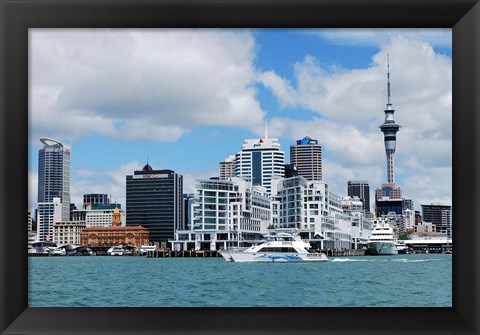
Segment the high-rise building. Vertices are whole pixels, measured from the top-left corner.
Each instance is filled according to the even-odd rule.
[[[347,182],[347,193],[349,197],[357,196],[362,202],[363,209],[366,213],[371,211],[370,206],[370,202],[369,183],[366,181],[357,181],[351,180]]]
[[[422,216],[424,222],[431,222],[436,228],[436,232],[445,233],[449,236],[451,235],[452,223],[452,207],[449,205],[433,204],[428,205],[421,205],[422,209]]]
[[[220,179],[222,180],[226,180],[235,176],[235,157],[236,156],[232,155],[228,157],[223,161],[225,162],[219,162],[220,170]]]
[[[40,242],[47,241],[52,241],[53,237],[54,225],[57,222],[62,221],[62,207],[61,198],[55,197],[49,202],[38,203],[37,218],[37,235],[36,240]]]
[[[126,176],[126,226],[143,226],[149,230],[149,237],[151,242],[157,242],[162,245],[167,245],[167,241],[174,238],[174,234],[176,227],[181,227],[183,214],[182,209],[183,177],[171,170],[153,170],[149,164],[146,164],[141,171],[135,171],[133,175]]]
[[[98,204],[106,205],[111,203],[111,199],[109,195],[107,194],[84,194],[83,197],[83,205],[85,209],[87,205]]]
[[[303,177],[310,181],[318,180],[322,180],[322,148],[318,141],[307,136],[300,140],[297,140],[295,145],[290,145],[290,163],[295,165],[297,169],[298,175]]]
[[[396,187],[396,185],[392,183],[382,184],[382,188],[376,190],[375,198],[376,202],[376,209],[375,213],[377,218],[380,218],[382,215],[386,215],[393,212],[398,215],[402,215],[403,209],[404,204],[400,187]]]
[[[46,203],[53,202],[53,198],[59,198],[62,205],[61,219],[67,221],[70,219],[70,147],[63,144],[55,140],[47,138],[40,138],[40,141],[44,144],[43,148],[39,150],[38,179],[38,203]]]
[[[390,76],[389,63],[387,66],[387,103],[385,111],[384,109],[385,117],[385,122],[379,127],[384,134],[384,138],[385,148],[387,159],[387,183],[394,184],[394,156],[396,149],[396,134],[400,127],[394,120],[394,113],[395,111],[392,106],[390,92]]]
[[[280,145],[277,138],[266,138],[262,139],[246,139],[241,149],[235,156],[235,176],[240,177],[252,183],[254,185],[259,185],[263,186],[267,189],[267,193],[271,194],[271,187],[272,179],[276,177],[283,177],[285,172],[284,152],[280,150]]]

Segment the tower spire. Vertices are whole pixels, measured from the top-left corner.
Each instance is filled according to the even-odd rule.
[[[387,106],[391,106],[391,99],[390,82],[390,74],[389,59],[389,55],[387,52],[387,89],[388,95]]]

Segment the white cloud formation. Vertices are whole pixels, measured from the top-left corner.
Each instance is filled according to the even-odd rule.
[[[209,125],[234,126],[243,127],[262,123],[264,113],[255,97],[256,92],[254,88],[255,72],[253,65],[255,40],[248,31],[154,29],[31,29],[30,34],[30,118],[33,139],[38,134],[47,134],[59,138],[78,137],[92,133],[128,140],[174,141],[194,127]]]
[[[405,195],[414,198],[418,204],[439,201],[451,203],[452,127],[452,76],[451,59],[434,51],[429,43],[401,38],[392,38],[372,59],[371,66],[365,69],[339,69],[327,71],[319,66],[314,57],[308,56],[301,62],[295,64],[295,80],[284,78],[272,71],[259,75],[259,81],[275,95],[286,117],[277,117],[269,121],[270,136],[282,136],[294,140],[307,135],[317,139],[322,144],[327,157],[324,169],[325,180],[341,188],[336,191],[343,195],[348,179],[370,180],[372,190],[386,180],[384,167],[386,163],[383,140],[383,135],[377,127],[385,120],[383,112],[387,99],[387,53],[390,59],[392,102],[395,109],[395,121],[402,126],[397,135],[396,168],[397,180],[405,181],[402,186]],[[298,120],[288,115],[295,112],[295,108],[303,108],[312,112],[313,117],[309,120]],[[426,190],[428,184],[430,191]]]

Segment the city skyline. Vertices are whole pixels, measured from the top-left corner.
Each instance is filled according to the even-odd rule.
[[[335,193],[347,195],[347,180],[367,180],[373,190],[386,181],[383,135],[378,128],[383,122],[387,91],[387,52],[390,58],[392,101],[396,110],[395,119],[403,128],[398,134],[395,160],[396,180],[407,198],[414,199],[416,208],[425,203],[451,203],[451,30],[374,29],[348,30],[157,30],[34,29],[30,32],[31,42],[29,181],[29,208],[35,208],[37,174],[36,155],[40,146],[38,137],[49,137],[71,144],[71,199],[78,207],[85,193],[108,193],[125,208],[125,177],[142,168],[147,161],[155,169],[170,169],[184,176],[184,193],[193,193],[196,179],[219,176],[219,162],[239,151],[245,139],[262,138],[267,120],[269,138],[278,138],[288,164],[290,144],[306,136],[317,139],[324,150],[323,178]]]

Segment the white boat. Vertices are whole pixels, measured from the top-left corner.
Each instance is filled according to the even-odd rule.
[[[367,242],[367,255],[394,255],[398,254],[396,243],[395,233],[392,227],[387,223],[383,222],[379,222],[372,231],[368,241]]]
[[[408,252],[408,246],[402,241],[397,241],[396,244],[396,246],[398,254],[407,254]]]
[[[123,246],[114,246],[110,248],[109,248],[107,252],[108,255],[113,256],[121,256],[125,254],[125,249],[124,251]]]
[[[309,252],[310,244],[302,240],[297,236],[293,236],[290,234],[283,233],[276,235],[265,235],[265,241],[259,245],[252,246],[247,249],[242,251],[233,249],[225,250],[220,250],[219,252],[226,261],[231,262],[311,262],[315,261],[320,262],[325,262],[329,260],[324,253],[315,253]]]

